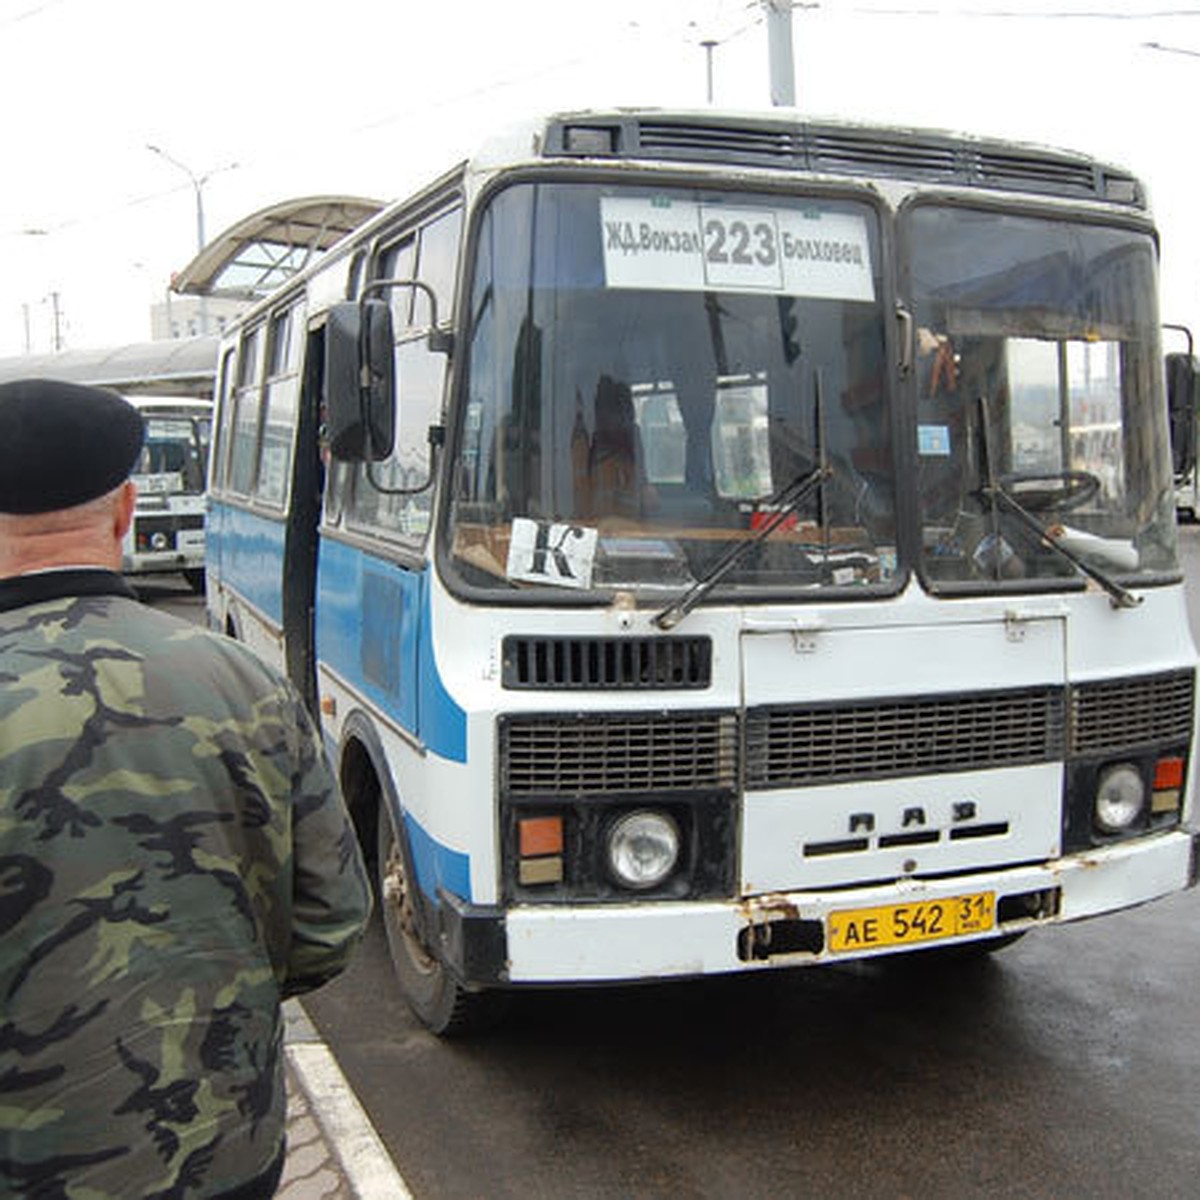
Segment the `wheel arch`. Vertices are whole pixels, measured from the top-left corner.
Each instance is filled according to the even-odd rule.
[[[376,833],[381,804],[388,805],[394,817],[403,825],[403,812],[381,740],[373,724],[365,713],[357,710],[348,716],[342,727],[338,770],[339,782],[365,858],[372,869],[376,864]]]

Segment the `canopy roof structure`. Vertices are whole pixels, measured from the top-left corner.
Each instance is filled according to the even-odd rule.
[[[185,268],[173,277],[172,287],[175,293],[252,300],[269,293],[383,208],[382,201],[350,196],[331,195],[293,199],[264,208],[240,220],[209,242]]]
[[[129,394],[153,394],[209,398],[213,395],[219,340],[217,335],[184,339],[160,340],[92,350],[69,350],[51,354],[25,355],[0,359],[0,383],[29,378],[48,378],[105,387]]]
[[[292,199],[264,208],[235,223],[208,244],[172,281],[172,289],[179,294],[220,297],[250,301],[269,293],[383,208],[382,201],[350,196],[331,195]],[[0,359],[0,382],[36,376],[106,387],[132,395],[148,394],[212,398],[219,341],[217,335],[182,339],[160,340],[92,350],[73,350]]]

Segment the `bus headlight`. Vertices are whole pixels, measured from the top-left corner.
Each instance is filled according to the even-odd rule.
[[[1143,810],[1146,797],[1146,787],[1140,771],[1131,764],[1121,764],[1107,768],[1101,775],[1098,782],[1094,807],[1095,821],[1098,828],[1107,833],[1120,833],[1128,830]]]
[[[670,816],[656,811],[640,810],[624,815],[612,825],[608,835],[608,852],[609,866],[614,878],[625,887],[641,890],[652,888],[663,882],[670,874],[678,861],[680,841],[678,828]]]

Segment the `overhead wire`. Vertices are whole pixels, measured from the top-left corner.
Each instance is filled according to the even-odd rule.
[[[1031,11],[1005,7],[979,8],[955,3],[935,5],[860,4],[835,5],[818,0],[791,0],[792,11],[851,13],[861,15],[928,17],[960,17],[985,20],[1108,20],[1127,21],[1200,17],[1200,6],[1162,8],[1139,13],[1115,8],[1064,9]],[[665,22],[667,39],[673,37],[688,44],[720,46],[729,44],[764,22],[764,0],[742,0],[731,8],[724,0],[719,0],[708,19],[688,18]],[[358,136],[420,115],[533,81],[589,61],[587,54],[482,84],[427,104],[410,107],[345,129],[342,136]],[[53,233],[140,207],[188,189],[185,183],[140,195],[110,206],[41,227],[36,232]],[[26,20],[71,0],[44,0],[20,13],[0,17],[0,28]],[[253,169],[294,152],[295,146],[275,145],[268,154],[240,158],[242,168]],[[1146,49],[1198,57],[1200,52],[1155,42],[1143,42]],[[0,237],[24,236],[32,231],[27,228],[0,231]],[[645,29],[645,19],[628,22],[629,28]]]

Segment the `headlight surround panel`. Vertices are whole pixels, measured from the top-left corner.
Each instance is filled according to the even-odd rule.
[[[1186,743],[1073,760],[1067,764],[1063,805],[1063,853],[1077,853],[1178,826],[1181,820],[1182,796],[1178,809],[1162,812],[1153,811],[1153,789],[1156,765],[1163,757],[1178,756],[1184,760],[1186,773],[1188,747]],[[1130,764],[1141,777],[1145,800],[1133,822],[1123,829],[1112,831],[1101,828],[1096,821],[1095,804],[1098,789],[1105,773],[1123,764]]]

